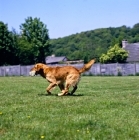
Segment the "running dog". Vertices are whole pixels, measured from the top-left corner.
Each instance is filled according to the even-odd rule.
[[[82,73],[89,70],[94,63],[95,63],[95,59],[93,59],[82,67],[83,68],[78,69],[72,66],[64,66],[60,67],[60,66],[55,67],[51,67],[41,63],[34,64],[36,65],[30,70],[29,75],[32,76],[36,76],[34,75],[40,74],[43,78],[48,79],[46,80],[50,83],[49,85],[46,89],[47,93],[50,94],[51,94],[51,91],[54,87],[59,86],[61,93],[58,94],[58,96],[68,95],[68,94],[72,95],[76,90]],[[70,87],[73,87],[73,91],[72,89],[71,93],[68,93]]]

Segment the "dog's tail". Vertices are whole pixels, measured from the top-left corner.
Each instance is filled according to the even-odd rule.
[[[88,71],[95,62],[95,59],[93,59],[86,64],[80,69],[79,68],[79,73],[84,73],[82,72]]]

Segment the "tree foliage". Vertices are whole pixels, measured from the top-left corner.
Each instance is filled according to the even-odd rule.
[[[19,44],[20,48],[21,52],[20,50],[21,55],[25,57],[24,59],[27,59],[29,57],[31,58],[30,63],[44,62],[44,58],[49,54],[49,46],[50,48],[49,40],[48,29],[47,31],[46,25],[41,22],[39,18],[34,18],[34,19],[31,17],[27,17],[29,18],[25,19],[25,23],[24,23],[20,25],[21,33],[21,38],[23,39],[19,39]],[[23,54],[21,53],[24,53],[25,50],[27,54],[26,56]],[[27,63],[29,63],[28,60]]]
[[[17,60],[16,55],[16,50],[17,48],[16,49],[15,39],[12,33],[13,32],[8,31],[8,29],[7,24],[4,24],[4,23],[0,21],[0,65],[16,64],[16,58]]]
[[[33,47],[34,46],[23,38],[21,38],[19,37],[17,42],[18,44],[18,53],[19,63],[23,65],[33,64],[35,62],[34,57],[33,50],[32,52]]]
[[[109,49],[109,46],[114,46],[115,44],[119,44],[120,49],[122,46],[122,40],[128,40],[129,43],[134,43],[139,42],[139,23],[135,24],[132,28],[130,27],[123,26],[115,28],[111,27],[92,30],[75,34],[61,38],[55,39],[49,39],[48,30],[43,22],[41,22],[39,18],[35,18],[29,17],[28,18],[24,20],[26,21],[20,25],[21,32],[17,33],[14,28],[11,32],[8,29],[8,25],[3,23],[4,22],[0,21],[0,65],[18,65],[16,64],[26,65],[33,64],[39,62],[43,62],[46,56],[51,55],[49,54],[54,54],[57,56],[66,56],[68,59],[73,60],[82,59],[86,62],[95,57],[97,61],[100,61],[100,56],[101,58],[103,53],[105,56],[105,60],[106,58],[108,59],[106,55]],[[115,61],[114,57],[112,61],[114,62],[116,62]],[[124,58],[121,58],[123,62],[124,62]],[[117,61],[120,62],[119,58]]]
[[[112,27],[106,28],[97,29],[89,31],[79,33],[65,37],[56,39],[52,39],[51,42],[52,48],[51,46],[52,53],[56,55],[57,56],[65,55],[66,56],[71,60],[80,59],[84,59],[82,60],[88,61],[93,58],[96,58],[98,62],[102,54],[104,54],[108,51],[110,46],[114,46],[115,44],[119,44],[120,47],[122,47],[122,40],[126,39],[130,43],[132,43],[139,42],[139,30],[138,32],[139,23],[137,24],[135,24],[132,28],[124,26],[119,27],[115,28]]]
[[[118,63],[116,62],[121,63],[127,62],[126,61],[126,60],[128,56],[128,52],[122,48],[121,49],[117,43],[116,46],[115,44],[112,48],[111,46],[110,48],[107,52],[106,54],[102,54],[102,56],[100,58],[100,62],[103,63]]]

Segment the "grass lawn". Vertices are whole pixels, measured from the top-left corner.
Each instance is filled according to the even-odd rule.
[[[0,140],[38,140],[42,139],[49,140],[139,140],[139,77],[135,76],[123,77],[91,77],[83,76],[80,82],[77,90],[73,96],[65,96],[59,97],[55,95],[60,92],[57,86],[53,91],[53,95],[49,96],[43,95],[46,93],[45,90],[48,84],[44,78],[38,77],[0,77]]]

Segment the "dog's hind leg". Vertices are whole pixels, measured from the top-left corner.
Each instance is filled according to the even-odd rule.
[[[62,91],[63,92],[57,95],[59,96],[68,95],[69,88],[72,86],[75,88],[72,90],[72,94],[76,91],[78,82],[79,82],[80,76],[81,75],[75,74],[76,75],[72,74],[68,76],[66,80],[65,87],[66,88]]]
[[[64,85],[65,84],[60,84],[58,85],[61,91],[62,93],[65,87],[64,86]]]
[[[74,86],[72,91],[71,91],[70,95],[74,95],[72,94],[77,90],[77,86],[78,85]]]
[[[65,87],[62,91],[62,93],[59,93],[58,96],[60,96],[67,95],[69,90],[70,85],[71,84],[67,83],[66,82]]]
[[[71,85],[73,86],[73,90],[71,91],[70,95],[74,95],[73,94],[77,89],[77,84],[79,83],[80,79],[80,75],[75,75],[74,78],[75,79],[71,81]]]

